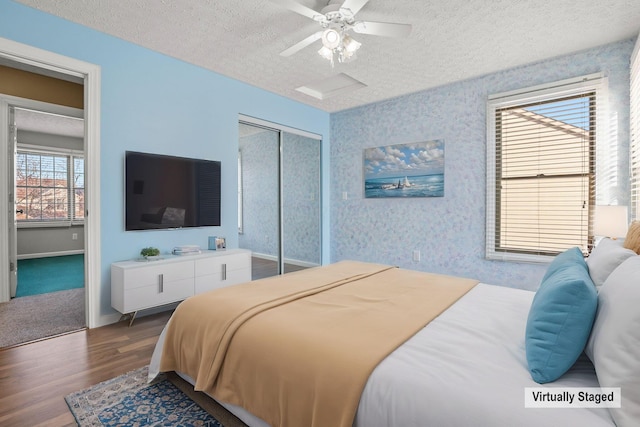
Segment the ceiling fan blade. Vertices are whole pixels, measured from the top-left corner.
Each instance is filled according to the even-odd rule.
[[[322,30],[313,34],[299,42],[287,49],[280,53],[281,56],[287,57],[292,55],[316,41],[322,37]]]
[[[292,0],[271,0],[272,2],[299,14],[315,20],[320,16],[322,16],[322,14],[308,7],[298,3]]]
[[[369,1],[370,0],[345,0],[341,7],[341,9],[347,9],[351,11],[352,15],[354,15],[364,7]]]
[[[410,33],[413,27],[409,24],[387,23],[381,22],[359,21],[354,24],[353,29],[354,32],[362,34],[366,34],[390,37],[407,37]]]

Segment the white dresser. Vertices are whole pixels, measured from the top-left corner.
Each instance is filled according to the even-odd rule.
[[[242,249],[230,249],[223,251],[208,251],[195,255],[176,256],[168,255],[163,259],[155,261],[125,261],[113,263],[111,267],[111,306],[124,315],[130,315],[130,325],[138,311],[180,301],[199,293],[251,280],[251,251]]]

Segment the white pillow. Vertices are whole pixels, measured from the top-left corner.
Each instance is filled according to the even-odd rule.
[[[598,297],[598,308],[595,321],[585,351],[593,363],[601,387],[621,387],[622,408],[610,409],[616,424],[621,427],[639,425],[640,417],[640,255],[628,259],[612,272],[601,288]]]
[[[587,260],[587,264],[591,278],[597,289],[601,287],[612,271],[627,259],[637,254],[634,251],[623,247],[623,240],[612,240],[608,238],[604,238],[599,243],[592,251]]]

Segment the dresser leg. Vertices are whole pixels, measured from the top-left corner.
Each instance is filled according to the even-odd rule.
[[[131,327],[135,318],[137,314],[137,311],[135,311],[131,313],[122,314],[119,320],[119,322],[123,320],[128,319],[129,321],[129,325],[127,326]]]
[[[137,311],[133,311],[135,312],[129,314],[130,318],[129,325],[129,327],[131,327],[134,321],[137,314]]]

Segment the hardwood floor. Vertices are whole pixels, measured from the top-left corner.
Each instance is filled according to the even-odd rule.
[[[75,421],[64,400],[66,395],[141,367],[148,364],[159,335],[172,312],[168,311],[137,319],[131,328],[126,321],[104,327],[77,332],[20,346],[0,349],[0,426],[6,427],[43,426],[76,426]],[[260,274],[266,274],[274,268],[276,262],[263,263]],[[227,421],[226,426],[244,425],[238,421]],[[215,416],[220,416],[218,412],[203,406]],[[301,267],[288,266],[287,272]]]
[[[252,280],[255,280],[268,277],[274,276],[278,274],[278,267],[276,261],[269,260],[263,259],[265,258],[252,257]],[[285,273],[306,269],[308,267],[304,267],[293,264],[285,263],[284,269]]]
[[[75,421],[64,400],[66,395],[148,364],[157,339],[172,312],[164,312],[137,319],[130,329],[126,321],[104,327],[72,333],[58,337],[29,344],[0,350],[0,425],[21,427],[28,426],[76,426]]]

